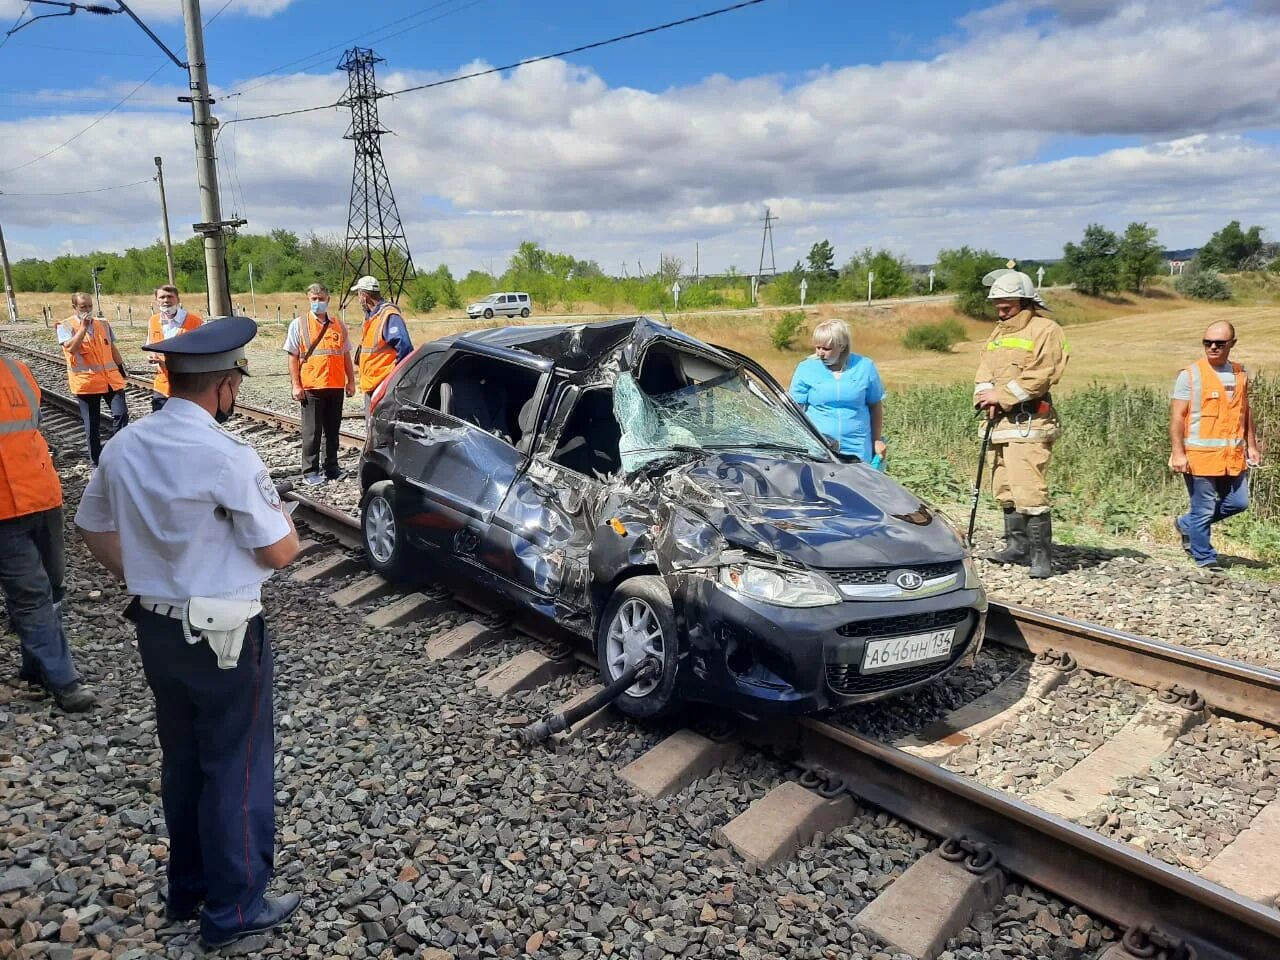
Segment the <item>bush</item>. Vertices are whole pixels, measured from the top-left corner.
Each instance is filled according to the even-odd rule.
[[[774,347],[783,352],[791,348],[797,334],[802,331],[805,325],[805,316],[803,311],[788,311],[783,313],[774,321],[770,324],[769,331],[770,339]]]
[[[930,350],[938,352],[949,352],[953,344],[966,340],[966,332],[962,324],[953,318],[942,322],[918,325],[907,330],[902,339],[903,346],[912,350]]]
[[[433,283],[434,278],[429,275],[420,275],[410,282],[407,289],[411,307],[416,311],[424,313],[430,312],[437,306],[438,300]]]
[[[1209,269],[1199,269],[1179,277],[1175,282],[1175,287],[1180,294],[1196,299],[1212,301],[1230,300],[1232,294],[1231,287],[1217,271]]]
[[[977,318],[994,318],[994,312],[987,298],[988,290],[981,280],[989,272],[1005,265],[1005,260],[986,250],[975,250],[966,246],[955,249],[947,249],[939,251],[936,271],[944,289],[956,292],[956,308],[965,315]]]

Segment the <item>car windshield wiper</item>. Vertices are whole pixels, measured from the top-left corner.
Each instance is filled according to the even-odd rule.
[[[795,453],[811,457],[816,456],[811,449],[797,445],[770,441],[759,441],[757,442],[727,443],[707,444],[704,449],[710,450],[733,449],[761,449]]]

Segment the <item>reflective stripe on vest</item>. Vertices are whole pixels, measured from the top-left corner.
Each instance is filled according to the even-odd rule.
[[[164,323],[162,317],[158,313],[151,316],[148,323],[148,333],[147,344],[157,343],[169,338],[164,331]],[[153,384],[154,391],[168,397],[170,392],[169,381],[167,371],[163,363],[163,355],[159,355],[162,362],[156,368]],[[203,323],[198,315],[188,312],[183,319],[181,326],[172,336],[177,336],[197,328]]]
[[[74,395],[99,395],[124,388],[125,381],[116,364],[113,353],[111,328],[105,319],[96,318],[92,332],[85,334],[77,350],[71,351],[66,343],[62,345],[67,362],[68,385]],[[58,325],[60,329],[76,330],[76,319],[72,316]]]
[[[39,429],[39,405],[35,394],[22,370],[15,361],[8,357],[0,356],[0,363],[4,364],[22,395],[29,413],[26,419],[0,421],[0,434],[6,434]]]
[[[397,361],[395,347],[383,338],[386,320],[383,314],[389,310],[394,310],[394,306],[384,300],[376,312],[369,317],[362,333],[359,376],[361,390],[371,394],[393,370]]]
[[[346,332],[340,321],[330,317],[327,324],[319,322],[309,315],[299,318],[299,339],[302,349],[299,354],[299,360],[306,358],[301,367],[300,378],[304,389],[313,390],[343,388],[347,383],[345,362],[346,352]],[[339,348],[326,348],[319,346],[327,339],[339,343]],[[324,334],[317,340],[318,331],[311,326],[316,322]],[[313,351],[312,344],[317,344]]]
[[[1186,368],[1190,386],[1190,399],[1184,430],[1184,445],[1191,474],[1199,476],[1235,476],[1246,470],[1244,426],[1244,412],[1247,408],[1248,377],[1241,365],[1231,364],[1236,380],[1233,396],[1228,400],[1225,387],[1208,361],[1203,359]],[[1213,396],[1206,396],[1206,386],[1210,379],[1218,382],[1219,390],[1213,391]]]
[[[1026,338],[1004,336],[990,341],[987,345],[987,350],[990,351],[1008,348],[1025,350],[1029,352],[1035,350],[1035,344],[1033,340]]]

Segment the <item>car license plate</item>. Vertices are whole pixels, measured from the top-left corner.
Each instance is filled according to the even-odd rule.
[[[866,644],[861,669],[862,674],[874,673],[926,662],[948,658],[950,654],[956,632],[954,628],[920,634],[870,641]]]

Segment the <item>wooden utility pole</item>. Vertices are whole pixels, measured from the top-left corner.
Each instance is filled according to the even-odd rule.
[[[16,323],[18,318],[15,292],[11,269],[3,234],[2,228],[0,228],[0,265],[2,269],[5,292],[10,321]]]
[[[167,269],[168,283],[173,286],[176,282],[168,212],[161,157],[157,155],[154,160],[157,171],[157,180],[159,188],[162,215],[163,237]]]

